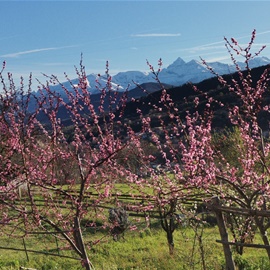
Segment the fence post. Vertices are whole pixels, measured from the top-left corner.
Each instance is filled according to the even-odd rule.
[[[232,254],[229,243],[228,235],[225,224],[223,216],[222,211],[218,209],[218,206],[220,206],[220,201],[218,197],[213,197],[211,200],[209,207],[209,208],[215,212],[217,220],[217,224],[218,226],[224,253],[226,264],[226,270],[235,270],[235,267],[234,262],[232,256]]]

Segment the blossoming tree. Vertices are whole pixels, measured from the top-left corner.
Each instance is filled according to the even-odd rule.
[[[108,210],[99,207],[105,205],[112,207],[117,206],[117,196],[112,198],[112,193],[118,194],[122,191],[117,189],[117,183],[136,183],[138,177],[124,162],[120,162],[119,157],[123,150],[128,157],[139,147],[140,142],[134,132],[122,122],[122,111],[126,102],[126,94],[122,93],[121,98],[113,91],[108,66],[106,71],[107,77],[106,85],[102,88],[98,77],[96,83],[101,95],[98,109],[94,107],[89,91],[84,67],[81,62],[80,68],[77,72],[79,84],[74,86],[70,80],[71,91],[62,85],[63,90],[66,94],[66,101],[51,90],[51,84],[61,83],[53,76],[48,78],[46,84],[40,84],[38,95],[31,92],[32,79],[30,75],[27,92],[22,78],[20,91],[16,87],[10,73],[6,82],[3,74],[4,66],[0,74],[3,91],[0,97],[0,120],[1,136],[0,147],[1,151],[0,158],[1,169],[0,173],[1,185],[0,200],[1,222],[1,233],[17,237],[23,237],[32,232],[43,231],[54,234],[61,240],[66,242],[80,258],[83,266],[87,269],[93,269],[87,250],[94,243],[83,239],[83,231],[87,227],[95,227],[97,218],[102,220],[104,227],[112,226],[108,221]],[[72,128],[68,129],[58,116],[60,110],[64,109]],[[33,112],[29,112],[34,97],[36,106]],[[11,227],[15,228],[10,232]]]
[[[254,225],[258,227],[270,259],[269,241],[266,232],[269,226],[269,219],[255,214],[269,207],[269,153],[270,145],[263,135],[258,119],[259,115],[262,111],[269,112],[268,104],[264,104],[264,96],[268,90],[269,68],[264,71],[255,83],[252,79],[249,61],[262,51],[251,54],[256,32],[254,31],[247,47],[243,48],[233,39],[224,41],[237,70],[238,77],[228,81],[219,75],[204,61],[209,70],[216,75],[222,87],[235,94],[236,98],[241,101],[241,106],[236,105],[228,106],[228,115],[231,125],[237,127],[239,137],[235,141],[237,162],[231,160],[215,144],[215,131],[212,126],[214,113],[213,106],[223,106],[208,93],[199,92],[193,103],[193,109],[186,112],[185,119],[180,115],[177,106],[166,90],[162,88],[160,100],[153,104],[147,104],[155,110],[161,128],[158,133],[151,125],[151,115],[145,116],[139,107],[137,111],[141,122],[141,132],[137,133],[123,120],[127,97],[126,92],[119,96],[113,90],[108,65],[106,71],[106,86],[101,86],[98,75],[96,83],[101,95],[98,107],[94,107],[83,63],[77,71],[79,84],[75,85],[70,81],[71,92],[52,75],[45,84],[41,83],[38,96],[31,92],[32,76],[26,86],[22,78],[20,89],[16,88],[11,73],[5,81],[4,74],[5,64],[0,73],[0,79],[3,90],[0,96],[0,129],[1,133],[0,150],[0,191],[1,233],[22,237],[31,232],[44,231],[57,235],[74,250],[86,269],[94,269],[87,251],[93,243],[87,242],[83,236],[83,230],[87,227],[96,227],[96,219],[102,219],[104,226],[112,226],[108,219],[108,212],[104,206],[115,208],[124,207],[128,210],[147,212],[154,209],[158,211],[162,227],[166,232],[170,253],[173,253],[174,242],[173,235],[178,219],[177,212],[182,210],[182,201],[195,197],[203,203],[213,196],[219,196],[227,208],[241,208],[246,214],[247,218],[239,219],[240,236],[235,235],[235,241],[247,239]],[[129,189],[130,198],[140,195],[141,202],[127,205],[119,200],[122,190],[117,185],[124,182]],[[147,136],[162,160],[162,167],[157,171],[151,164],[156,158],[146,148],[142,136]],[[65,92],[66,100],[56,94],[52,89],[51,84],[60,84]],[[244,56],[246,63],[246,72],[241,70],[233,53]],[[68,118],[69,130],[58,116],[63,109]],[[157,73],[150,64],[149,66],[158,83],[162,85],[158,78],[162,63],[160,60]],[[205,100],[204,111],[198,109],[200,98]],[[29,110],[33,97],[36,105],[34,111]],[[233,263],[231,258],[225,254],[227,266]],[[165,122],[164,115],[170,120]]]
[[[234,142],[237,153],[237,161],[229,159],[214,143],[216,132],[213,127],[214,106],[225,106],[219,101],[214,99],[210,93],[203,93],[203,89],[194,89],[199,92],[194,101],[196,109],[201,98],[206,100],[204,112],[200,114],[198,109],[188,111],[185,120],[180,121],[175,111],[175,107],[168,94],[165,102],[171,109],[169,115],[174,121],[170,129],[164,130],[166,142],[162,147],[169,150],[172,158],[166,163],[175,162],[174,169],[175,177],[179,180],[179,185],[174,185],[172,189],[177,190],[184,188],[188,190],[196,189],[201,191],[200,200],[206,201],[213,196],[218,196],[225,206],[236,211],[236,215],[239,222],[237,223],[239,235],[234,234],[234,241],[244,242],[254,231],[254,225],[259,229],[267,253],[270,259],[270,251],[269,240],[266,232],[269,226],[269,218],[263,215],[263,211],[267,210],[269,206],[269,144],[260,125],[260,114],[269,112],[269,104],[265,103],[265,98],[269,88],[269,67],[266,68],[257,81],[253,81],[250,60],[257,56],[264,48],[252,54],[252,47],[257,33],[254,29],[248,46],[243,47],[234,39],[229,40],[225,38],[225,44],[237,71],[236,76],[228,80],[218,74],[204,60],[203,62],[210,71],[217,76],[220,84],[220,89],[225,89],[233,93],[238,104],[227,104],[228,116],[231,126],[237,128],[239,136]],[[245,70],[241,70],[236,56],[242,56],[245,60]],[[226,255],[228,270],[233,264],[232,258]],[[224,243],[225,251],[229,252],[228,243]],[[177,144],[172,140],[179,138]],[[163,97],[167,95],[164,89]],[[245,215],[241,219],[241,213]],[[242,210],[237,211],[237,207]],[[180,162],[176,162],[180,158]]]

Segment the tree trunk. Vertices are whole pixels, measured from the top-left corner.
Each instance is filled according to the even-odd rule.
[[[173,236],[173,232],[169,230],[165,233],[167,233],[167,240],[169,248],[169,254],[172,255],[174,254],[174,245]]]
[[[169,254],[172,255],[174,254],[174,248],[173,233],[175,229],[174,213],[177,200],[171,200],[170,205],[171,206],[170,210],[165,212],[160,206],[159,211],[159,213],[161,221],[161,225],[163,229],[166,233],[168,246],[169,246]]]
[[[83,267],[87,270],[94,270],[94,268],[88,257],[85,247],[81,230],[79,218],[75,216],[74,221],[74,237],[76,244],[78,248],[81,252],[81,256],[82,262]]]

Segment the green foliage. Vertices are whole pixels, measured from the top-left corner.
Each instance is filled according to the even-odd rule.
[[[243,147],[243,143],[241,139],[240,130],[236,127],[230,128],[232,129],[226,128],[221,131],[222,132],[217,132],[213,134],[213,137],[212,142],[217,153],[217,161],[220,162],[224,162],[224,161],[230,164],[231,166],[238,167],[240,166],[239,161],[240,153],[244,150]]]

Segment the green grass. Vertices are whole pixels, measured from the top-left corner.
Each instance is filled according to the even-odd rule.
[[[193,243],[192,231],[188,229],[178,230],[175,234],[175,255],[169,255],[166,237],[164,232],[159,229],[150,230],[148,229],[139,233],[131,233],[119,242],[113,242],[111,241],[95,248],[95,252],[96,256],[93,257],[93,261],[96,266],[96,269],[160,269],[193,269],[188,267],[188,265],[197,265],[198,269],[200,269],[200,260],[198,252],[194,252],[194,257],[191,256]],[[213,255],[211,259],[215,260]]]
[[[72,259],[63,258],[54,256],[47,256],[42,254],[38,254],[30,252],[9,250],[1,249],[0,252],[0,269],[19,269],[19,267],[26,267],[45,270],[54,269],[81,269],[80,262]],[[58,254],[57,245],[55,238],[51,236],[47,235],[32,235],[24,238],[25,243],[27,250],[33,250],[43,252],[48,252]],[[0,246],[3,247],[22,249],[24,249],[24,243],[22,238],[16,238],[0,237]],[[63,255],[73,257],[78,257],[73,252],[69,251],[58,251]],[[60,243],[59,248],[63,247]]]
[[[170,256],[166,238],[166,234],[161,228],[159,223],[154,219],[152,220],[151,229],[145,229],[145,224],[143,220],[137,223],[135,218],[130,217],[132,224],[137,224],[140,230],[132,232],[127,230],[124,238],[117,242],[115,242],[106,230],[96,232],[92,229],[88,228],[84,231],[84,238],[88,246],[97,240],[102,239],[100,243],[93,246],[89,251],[89,256],[96,270],[133,270],[137,269],[158,270],[202,270],[202,259],[199,247],[198,241],[195,237],[194,232],[191,227],[181,227],[174,232],[175,254]],[[45,270],[58,269],[82,269],[79,261],[55,256],[46,256],[29,252],[0,249],[0,270],[14,270],[22,267]],[[208,270],[218,270],[224,268],[224,259],[222,245],[214,241],[220,238],[217,227],[212,228],[204,228],[202,239],[206,266]],[[26,249],[46,252],[79,258],[72,250],[67,249],[67,242],[61,243],[52,235],[28,235],[25,239]],[[270,269],[270,264],[265,251],[261,249],[257,249],[246,248],[243,256],[234,254],[235,261],[239,270],[266,270]],[[0,247],[4,247],[24,249],[23,238],[9,238],[4,236],[0,236]],[[124,184],[117,184],[117,188],[124,194],[129,194],[131,187]],[[82,221],[84,226],[92,219],[91,215],[84,218]],[[134,199],[124,197],[123,201],[128,202]],[[259,234],[256,234],[256,243],[260,243]],[[107,209],[104,209],[104,216],[108,215]],[[100,224],[96,224],[101,226],[103,221],[100,219]],[[198,228],[199,232],[203,228]]]
[[[190,228],[180,228],[174,233],[175,245],[175,251],[174,255],[169,255],[165,232],[160,229],[158,225],[157,228],[131,232],[132,231],[126,231],[125,236],[116,242],[109,236],[102,239],[100,243],[92,247],[89,252],[89,256],[94,265],[96,270],[133,270],[137,269],[158,270],[179,270],[202,269],[202,260],[200,255],[198,242],[194,240],[194,231]],[[82,269],[80,262],[75,260],[32,253],[28,253],[28,260],[25,252],[20,252],[8,250],[0,250],[0,269],[7,270],[19,269],[20,266],[43,270],[60,269]],[[224,265],[224,261],[221,244],[216,243],[215,240],[219,239],[218,230],[215,226],[214,228],[205,228],[202,239],[207,269],[212,270],[222,269]],[[234,254],[235,260],[240,269],[251,270],[266,270],[270,269],[270,265],[265,250],[247,249],[242,257]],[[25,242],[28,249],[40,250],[52,252],[57,254],[57,247],[55,237],[40,235],[35,237],[31,236],[25,238]],[[23,248],[23,243],[22,239],[9,239],[6,237],[0,237],[1,246]],[[86,242],[93,241],[99,239],[104,235],[100,233],[92,234],[86,233],[85,238]],[[77,257],[71,250],[60,250],[59,252],[63,255]],[[59,248],[64,247],[59,243]]]

